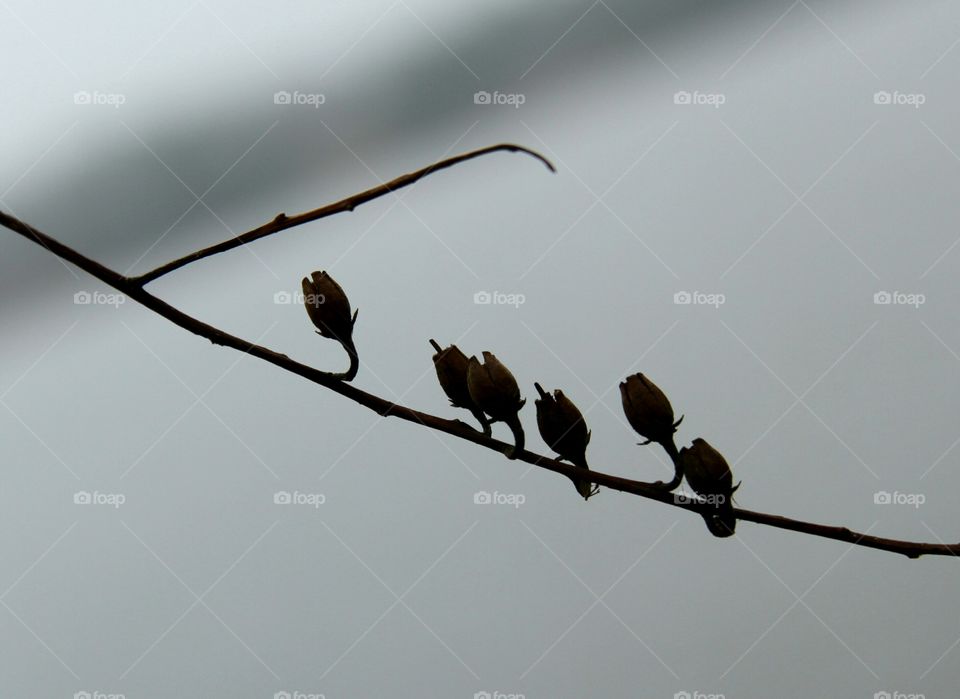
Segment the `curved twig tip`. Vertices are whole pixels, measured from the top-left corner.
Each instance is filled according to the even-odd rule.
[[[521,152],[531,156],[543,163],[550,171],[552,173],[556,173],[557,171],[551,161],[541,154],[531,149],[515,144],[506,143],[491,147],[492,150],[497,149],[508,150],[514,152]]]

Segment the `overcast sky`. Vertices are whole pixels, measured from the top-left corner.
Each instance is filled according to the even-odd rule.
[[[665,456],[639,442],[623,417],[617,383],[634,371],[649,374],[685,416],[678,442],[704,437],[733,464],[741,507],[930,543],[958,541],[960,302],[960,97],[960,8],[949,2],[617,0],[454,4],[427,0],[261,4],[220,2],[45,4],[5,0],[0,5],[6,85],[0,93],[0,207],[122,272],[139,272],[270,220],[319,206],[457,152],[508,140],[540,150],[558,166],[555,176],[530,157],[501,153],[444,171],[390,197],[179,270],[150,288],[190,314],[319,368],[341,371],[347,359],[334,343],[316,336],[301,305],[285,302],[311,270],[329,270],[360,310],[355,336],[362,362],[357,386],[440,416],[470,418],[448,405],[432,371],[430,339],[497,354],[521,382],[528,448],[547,452],[535,429],[533,381],[566,391],[594,431],[587,457],[594,468],[647,481],[669,475]],[[956,560],[902,557],[742,522],[731,539],[714,539],[696,515],[606,490],[584,503],[567,479],[365,410],[299,378],[186,333],[10,232],[0,231],[0,450],[5,478],[0,493],[0,687],[4,696],[70,697],[80,692],[146,697],[404,696],[663,697],[953,696],[960,679]],[[274,502],[283,492],[299,494],[300,505]],[[514,504],[476,504],[482,492]]]

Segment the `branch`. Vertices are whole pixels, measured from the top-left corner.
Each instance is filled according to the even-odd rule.
[[[499,151],[519,152],[527,154],[539,160],[552,172],[556,171],[552,163],[536,152],[515,144],[500,144],[472,151],[443,160],[421,169],[398,177],[390,181],[323,207],[289,217],[282,213],[270,222],[233,238],[197,251],[167,263],[133,279],[137,284],[144,285],[193,262],[227,251],[281,231],[336,214],[353,210],[360,205],[410,185],[435,172],[483,155]]]
[[[660,484],[650,484],[580,467],[523,449],[515,451],[514,446],[493,438],[458,420],[447,419],[413,409],[362,390],[342,380],[339,375],[319,370],[291,359],[286,355],[230,334],[182,312],[144,289],[144,277],[127,277],[84,255],[1,210],[0,224],[41,246],[62,259],[71,263],[180,327],[219,345],[229,347],[268,362],[330,390],[385,417],[393,416],[466,441],[572,479],[586,480],[601,486],[707,516],[714,512],[714,507],[685,498],[679,499]],[[849,543],[853,545],[897,553],[914,559],[924,555],[960,556],[960,544],[931,544],[876,537],[856,532],[847,528],[806,522],[776,515],[735,508],[731,511],[737,519]],[[400,185],[408,184],[436,169],[494,150],[514,149],[532,153],[516,146],[495,146],[458,157],[404,177],[414,178]],[[333,211],[331,207],[341,206],[340,211],[353,208],[344,202],[362,203],[390,190],[386,189],[379,193],[372,190],[317,211]],[[228,248],[208,248],[178,262],[173,269]]]

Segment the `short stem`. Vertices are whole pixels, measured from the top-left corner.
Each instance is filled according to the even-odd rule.
[[[511,430],[514,438],[514,446],[504,452],[508,459],[516,459],[524,449],[525,441],[524,432],[518,414],[507,419],[503,420]]]
[[[487,418],[483,411],[478,408],[470,408],[471,412],[477,421],[480,423],[484,436],[488,437],[492,437],[492,430],[490,422]]]
[[[357,375],[359,368],[359,357],[351,336],[350,338],[345,341],[341,340],[341,344],[348,355],[350,359],[350,364],[347,371],[339,374],[335,374],[336,377],[344,381],[352,381]]]
[[[670,458],[674,466],[675,472],[673,478],[670,482],[663,485],[665,489],[671,491],[679,487],[683,477],[683,470],[679,452],[676,446],[673,436],[671,435],[668,440],[660,443]]]
[[[681,483],[683,476],[683,470],[679,452],[675,444],[672,435],[667,441],[657,442],[667,453],[673,463],[675,472],[673,478],[668,482],[658,481],[651,483],[647,483],[649,486],[669,492],[675,490]]]
[[[593,484],[589,479],[577,478],[571,477],[577,491],[586,500],[588,499],[599,491],[599,486]],[[589,472],[589,466],[588,466],[585,456],[575,459],[570,459],[574,465]]]

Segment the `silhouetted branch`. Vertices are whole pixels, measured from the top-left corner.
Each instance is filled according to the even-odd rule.
[[[340,211],[350,210],[359,204],[411,183],[435,170],[496,150],[514,150],[528,153],[542,160],[553,169],[541,156],[518,146],[500,145],[455,157],[324,208],[290,219],[283,218],[235,239],[192,254],[139,277],[127,277],[91,259],[1,210],[0,224],[45,248],[62,259],[73,264],[173,323],[218,345],[229,347],[266,361],[324,387],[383,416],[393,416],[464,440],[577,481],[585,480],[607,488],[642,497],[699,514],[708,520],[716,510],[704,501],[678,498],[661,484],[650,484],[584,468],[526,450],[493,438],[459,420],[446,419],[398,404],[362,390],[343,380],[342,375],[321,371],[291,359],[286,355],[237,337],[188,315],[145,290],[144,283],[189,263],[284,229]],[[734,508],[729,512],[737,519],[849,543],[853,545],[898,553],[914,559],[922,555],[959,555],[960,544],[929,544],[876,537],[852,531],[846,528],[801,521],[781,516]],[[677,463],[677,456],[671,452],[671,458]]]

